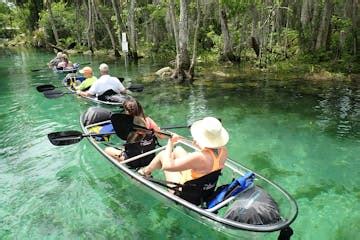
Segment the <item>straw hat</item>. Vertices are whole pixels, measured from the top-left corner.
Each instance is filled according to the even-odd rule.
[[[191,133],[193,138],[201,147],[214,148],[218,148],[223,146],[227,143],[229,139],[229,135],[225,128],[224,128],[219,120],[213,117],[205,117],[205,118],[196,122],[192,124],[191,129]]]

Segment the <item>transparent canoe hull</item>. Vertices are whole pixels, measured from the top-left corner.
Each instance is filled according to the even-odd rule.
[[[167,201],[174,208],[198,220],[203,224],[208,225],[221,231],[227,232],[228,234],[237,236],[239,231],[262,232],[272,232],[281,230],[287,227],[296,219],[298,212],[298,208],[295,200],[281,187],[253,171],[256,176],[254,183],[264,189],[274,200],[278,205],[281,216],[281,220],[273,224],[254,225],[235,221],[225,218],[224,214],[231,203],[231,201],[226,205],[217,211],[213,211],[199,207],[169,192],[168,189],[148,180],[133,170],[127,167],[126,162],[135,161],[145,155],[155,152],[161,151],[165,146],[156,149],[129,159],[120,163],[116,160],[104,152],[105,145],[91,137],[88,137],[89,142],[109,161],[119,169],[121,174],[128,176],[142,188],[158,198]],[[218,186],[231,182],[233,178],[242,176],[251,170],[231,159],[227,159],[226,163],[218,182]],[[83,133],[88,134],[91,127],[98,126],[109,123],[110,121],[84,126],[82,121],[83,115],[79,118]],[[189,149],[198,150],[193,146],[189,140],[184,140],[179,143]],[[117,136],[112,136],[112,138],[117,138]]]

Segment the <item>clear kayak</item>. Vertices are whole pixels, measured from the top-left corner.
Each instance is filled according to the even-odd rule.
[[[79,70],[80,64],[76,63],[74,63],[72,68],[61,68],[53,67],[53,71],[56,73],[66,73],[64,74],[71,73],[75,73]]]
[[[99,141],[95,136],[87,137],[90,143],[109,161],[119,169],[121,174],[126,175],[133,181],[139,183],[142,187],[154,195],[168,202],[173,207],[185,213],[194,217],[200,222],[235,236],[241,231],[260,232],[272,232],[279,231],[280,235],[286,235],[290,225],[296,218],[298,213],[297,202],[283,188],[264,177],[254,172],[255,176],[253,184],[250,190],[246,190],[221,202],[213,207],[208,208],[203,205],[195,205],[183,199],[169,191],[167,187],[155,180],[165,180],[161,171],[156,171],[151,178],[145,177],[135,170],[130,168],[127,164],[150,154],[156,153],[164,149],[165,146],[155,148],[155,149],[125,160],[120,162],[110,156],[103,150],[108,146],[120,147],[124,142],[114,134],[108,142]],[[243,211],[250,209],[257,204],[261,194],[264,193],[271,197],[278,209],[279,214],[279,218],[274,222],[262,224],[258,222],[254,224],[245,222],[232,218],[230,212],[237,207],[236,204],[240,206],[240,210]],[[217,183],[218,186],[232,182],[235,178],[242,177],[252,171],[238,162],[228,158]],[[93,133],[92,129],[111,124],[110,120],[85,126],[83,125],[84,113],[80,118],[80,123],[83,133],[87,135]],[[197,147],[194,146],[190,140],[183,139],[177,143],[189,151],[198,151]],[[289,239],[292,233],[291,227],[290,229],[291,233],[287,238],[280,239]],[[255,219],[259,216],[251,216]]]
[[[101,104],[117,106],[122,106],[124,101],[130,98],[132,98],[131,97],[127,95],[117,94],[110,97],[115,100],[111,101],[109,101],[99,100],[97,97],[93,96],[82,96],[78,95],[78,96],[87,100],[93,102]],[[67,76],[62,80],[63,84],[67,89],[69,92],[74,93],[76,92],[71,86],[69,83],[68,78],[69,80],[69,76]],[[75,77],[75,79],[73,80],[78,81],[80,82],[85,79],[82,77]]]

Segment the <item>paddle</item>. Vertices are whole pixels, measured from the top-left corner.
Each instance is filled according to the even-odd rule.
[[[116,133],[112,132],[99,134],[82,134],[84,133],[77,131],[71,130],[69,131],[55,132],[48,134],[48,138],[51,143],[56,146],[70,145],[73,144],[80,142],[84,137],[90,137],[103,136],[107,136]]]
[[[50,99],[57,98],[64,96],[66,94],[76,94],[76,92],[66,92],[56,91],[55,88],[60,88],[53,85],[47,84],[45,85],[41,85],[37,87],[37,91],[42,92],[44,92],[43,93],[45,97]],[[143,86],[141,85],[134,85],[136,86],[131,86],[128,88],[130,91],[137,92],[142,92],[143,90]],[[61,87],[63,87],[62,85]]]
[[[54,90],[55,88],[66,87],[64,86],[56,86],[49,84],[43,84],[45,85],[40,85],[36,87],[37,91],[39,92],[43,92],[51,90]]]
[[[52,68],[47,67],[47,68],[32,69],[31,68],[31,72],[43,71],[51,69]],[[87,63],[79,63],[79,65],[87,65],[92,63],[89,62],[85,62]]]
[[[45,85],[40,85],[36,87],[36,88],[38,92],[42,92],[46,91],[53,90],[56,88],[69,87],[67,86],[56,86],[49,84],[43,84]],[[84,77],[76,77],[76,80],[80,80],[81,81],[85,79]]]
[[[61,97],[65,95],[66,94],[76,94],[76,92],[63,92],[55,90],[47,90],[49,91],[44,91],[43,93],[46,98],[52,99]]]
[[[143,126],[134,123],[134,120],[138,122],[139,119],[137,119],[130,115],[119,113],[115,113],[111,115],[111,121],[115,132],[104,133],[100,134],[84,134],[78,131],[72,130],[69,131],[55,132],[48,134],[48,138],[51,143],[56,146],[71,145],[79,142],[85,137],[107,136],[113,134],[115,134],[123,140],[127,140],[127,137],[131,131],[135,131],[139,129],[147,131],[152,131]],[[171,134],[164,132],[158,132],[158,133],[171,137]]]
[[[128,87],[127,88],[127,89],[133,92],[142,92],[144,90],[144,86],[141,84],[132,84]]]
[[[132,84],[128,87],[126,88],[129,90],[135,92],[142,92],[144,88],[145,87],[141,84]],[[123,83],[125,79],[126,78],[121,77],[117,77],[121,83]]]
[[[165,130],[174,129],[185,128],[189,128],[192,126],[190,125],[176,125],[172,126],[168,126],[160,128],[162,129]]]

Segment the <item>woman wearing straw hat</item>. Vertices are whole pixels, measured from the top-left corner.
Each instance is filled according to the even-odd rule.
[[[145,175],[149,175],[156,169],[160,169],[164,170],[166,180],[170,182],[183,184],[188,181],[200,178],[223,168],[227,158],[228,152],[225,146],[229,139],[228,133],[219,120],[213,117],[207,117],[192,124],[191,132],[194,142],[194,144],[201,150],[189,153],[179,146],[173,149],[174,144],[181,138],[177,135],[175,135],[170,139],[169,139],[165,150],[161,151],[152,161],[149,165],[139,170],[139,173]]]

